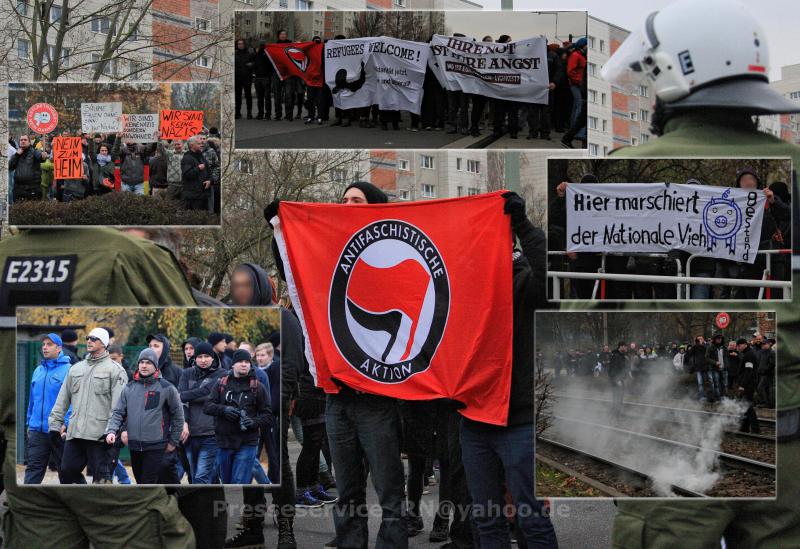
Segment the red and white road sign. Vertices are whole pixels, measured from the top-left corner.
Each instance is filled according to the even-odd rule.
[[[58,121],[58,114],[55,108],[51,105],[47,103],[36,103],[27,110],[27,123],[30,129],[35,133],[44,134],[52,132],[57,127]]]
[[[721,312],[716,315],[715,320],[716,325],[719,329],[723,329],[727,328],[730,323],[730,315],[725,312]]]

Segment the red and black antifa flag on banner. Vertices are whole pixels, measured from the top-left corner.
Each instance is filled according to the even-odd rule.
[[[290,295],[304,330],[307,357],[318,386],[333,394],[340,389],[333,379],[361,391],[410,400],[448,398],[464,403],[463,416],[499,426],[507,423],[512,357],[512,235],[500,191],[471,197],[405,203],[350,205],[281,202],[278,216],[271,220],[284,264]]]
[[[293,75],[300,78],[308,85],[314,87],[320,87],[324,85],[324,76],[322,72],[322,58],[323,44],[311,41],[299,43],[275,43],[267,45],[267,53],[282,81]]]

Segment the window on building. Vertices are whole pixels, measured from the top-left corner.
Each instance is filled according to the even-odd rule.
[[[127,78],[130,80],[140,80],[142,76],[141,72],[144,66],[134,61],[129,61],[129,74]]]
[[[209,30],[210,21],[206,19],[196,17],[195,20],[195,26],[198,31],[202,31],[205,32]]]
[[[435,189],[434,185],[428,184],[422,184],[421,187],[422,196],[425,198],[435,198]]]
[[[643,134],[640,134],[640,140],[642,144],[647,143],[649,140],[649,135],[645,133],[641,133]]]
[[[96,17],[91,20],[91,31],[103,34],[109,34],[111,27],[111,22],[109,17]]]
[[[607,95],[606,93],[602,93],[601,96],[601,105],[605,106],[607,103]]]
[[[587,66],[587,72],[589,76],[596,76],[596,72],[597,66],[595,63],[588,63]]]
[[[608,120],[604,119],[602,121],[602,130],[603,132],[607,132],[607,121]]]
[[[409,171],[409,161],[404,159],[400,159],[398,162],[398,166],[399,170],[404,171]]]
[[[344,169],[333,169],[332,172],[331,179],[336,182],[340,183],[344,183],[347,179],[347,171]]]
[[[279,3],[279,7],[284,8],[288,8],[288,0],[280,0]]]
[[[589,118],[588,116],[588,128],[590,129],[594,129],[596,130],[598,126],[598,118],[590,116]]]
[[[649,120],[649,111],[645,109],[641,109],[640,112],[640,120],[643,122],[648,122]]]
[[[401,7],[406,7],[407,5],[407,0],[393,0],[393,4],[396,6]]]
[[[134,24],[130,24],[128,30],[128,35],[127,39],[133,41],[134,41],[138,40],[139,36],[138,35],[138,25]]]
[[[211,58],[207,56],[200,56],[196,61],[196,65],[203,68],[210,68],[211,66]]]
[[[638,95],[642,97],[649,97],[649,91],[648,86],[644,85],[640,85],[639,87],[639,91]]]
[[[457,197],[461,197],[464,196],[464,190],[463,186],[457,186]]]
[[[62,7],[58,5],[52,5],[50,8],[49,17],[49,21],[51,24],[60,21],[62,16]],[[46,4],[42,4],[42,10],[46,9]]]
[[[421,155],[421,167],[425,169],[434,169],[434,157],[429,155]]]
[[[591,103],[597,103],[597,91],[595,90],[589,89],[588,92],[588,101]]]
[[[27,16],[28,14],[28,1],[26,0],[18,0],[16,4],[16,9],[17,13],[23,16]]]
[[[639,120],[638,119],[638,113],[634,111],[631,111],[629,114],[630,120],[635,121]]]
[[[480,161],[476,160],[467,160],[467,171],[471,173],[479,174],[480,172]]]
[[[102,74],[108,76],[114,76],[116,73],[116,59],[102,60],[100,54],[92,54],[92,63],[96,66],[100,65]]]
[[[237,0],[238,2],[250,5],[252,5],[253,1],[251,0]]]
[[[401,200],[409,200],[410,198],[410,191],[405,189],[401,189],[399,192],[399,196]]]
[[[458,157],[456,159],[456,170],[461,171],[462,169],[462,158]]]
[[[469,197],[470,196],[473,196],[478,194],[480,193],[480,189],[472,187],[471,187],[467,189]]]
[[[598,156],[598,145],[590,143],[588,146],[589,154],[591,156]]]
[[[297,0],[297,9],[300,10],[313,10],[313,1],[309,0]]]
[[[235,166],[236,170],[242,173],[247,174],[253,174],[253,165],[251,159],[236,159]]]
[[[71,51],[69,48],[65,48],[61,47],[61,58],[58,63],[58,66],[63,67],[69,67],[70,55]],[[48,45],[48,57],[51,61],[56,59],[56,50],[55,46]]]
[[[631,145],[634,146],[638,145],[638,139],[635,137],[631,137]]]
[[[600,41],[599,39],[599,51],[602,52],[600,53],[605,52],[605,41],[601,39]]]
[[[796,91],[794,92],[790,92],[789,95],[790,99],[800,99],[800,91]]]
[[[588,36],[587,39],[588,45],[590,49],[595,49],[595,38],[591,36]]]
[[[23,39],[17,39],[17,54],[20,59],[25,59],[29,58],[30,52],[30,41]]]
[[[609,150],[607,146],[604,146],[603,149],[603,154],[604,156],[608,156],[608,154]]]

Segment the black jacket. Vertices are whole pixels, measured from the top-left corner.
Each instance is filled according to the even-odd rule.
[[[210,394],[203,407],[205,413],[215,417],[215,432],[218,448],[238,450],[242,445],[250,445],[257,444],[259,439],[259,429],[268,430],[272,422],[272,415],[270,403],[270,396],[265,386],[256,380],[255,372],[252,367],[247,377],[235,378],[232,373],[215,381],[210,390]],[[255,426],[245,431],[241,430],[239,420],[231,421],[225,417],[224,412],[228,406],[245,411],[248,417],[255,421]]]
[[[708,371],[715,363],[708,358],[705,345],[695,344],[686,352],[684,360],[684,369],[687,370],[686,364],[688,364],[688,371],[691,373]]]
[[[517,253],[513,263],[513,341],[511,386],[508,421],[509,426],[534,422],[534,352],[535,348],[534,333],[534,310],[546,303],[545,291],[546,285],[546,238],[544,233],[533,225],[526,217],[512,225],[513,232],[520,242],[521,254]]]
[[[215,435],[215,418],[204,411],[204,406],[210,395],[212,387],[218,379],[231,373],[227,370],[221,369],[217,360],[214,360],[209,368],[203,369],[196,365],[182,370],[178,388],[184,408],[185,419],[189,426],[190,436],[202,436]]]
[[[288,309],[281,307],[281,339],[280,362],[280,378],[283,404],[288,407],[289,402],[297,398],[299,392],[298,387],[299,374],[303,367],[304,355],[304,343],[301,325],[299,321]],[[276,348],[276,357],[279,354]]]
[[[256,78],[268,78],[277,73],[276,72],[274,66],[267,53],[266,48],[260,48],[255,52],[253,63],[254,61],[253,71]]]
[[[752,348],[748,346],[744,351],[740,353],[741,357],[741,370],[736,382],[738,386],[744,388],[743,397],[752,402],[758,379],[758,375],[757,371],[759,358]]]
[[[15,185],[30,187],[39,187],[41,180],[41,163],[46,160],[45,156],[38,150],[30,146],[20,155],[14,154],[9,161],[8,170],[15,170],[14,179]]]
[[[775,352],[771,349],[766,351],[762,349],[759,355],[759,361],[757,369],[758,376],[774,376],[776,363],[775,362]]]
[[[75,364],[81,361],[81,359],[78,355],[77,350],[78,352],[77,346],[64,344],[62,348],[63,353],[69,357],[71,364]]]
[[[235,79],[242,82],[248,82],[252,80],[254,65],[254,54],[250,48],[245,48],[243,51],[237,48],[235,51]]]
[[[204,188],[203,183],[211,180],[211,176],[205,161],[202,151],[195,152],[187,151],[183,156],[181,161],[182,183],[182,197],[185,199],[195,200],[203,198],[208,190]],[[198,168],[200,165],[204,165],[203,169]]]
[[[725,357],[725,368],[728,372],[730,378],[735,379],[738,377],[741,371],[741,358],[738,350],[726,350]]]
[[[612,380],[616,380],[625,375],[628,369],[628,362],[625,354],[621,353],[618,349],[614,349],[611,353],[608,371],[609,378]]]

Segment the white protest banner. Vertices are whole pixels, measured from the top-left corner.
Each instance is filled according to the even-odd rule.
[[[121,131],[122,103],[118,102],[109,102],[107,103],[82,103],[81,108],[82,132],[87,133],[115,133]]]
[[[124,142],[129,143],[133,142],[138,143],[146,143],[157,142],[160,136],[159,131],[159,113],[151,114],[122,114],[122,129],[120,135]]]
[[[325,47],[325,80],[332,92],[335,107],[345,109],[366,107],[376,104],[383,110],[405,110],[419,115],[422,98],[422,88],[430,49],[427,44],[408,41],[387,37],[376,37],[341,40],[329,40]]]
[[[548,100],[549,82],[547,59],[546,38],[529,38],[508,43],[478,42],[468,38],[434,35],[430,47],[429,65],[443,87],[451,91],[459,91],[489,97],[520,102],[546,104]]]
[[[567,215],[567,252],[667,252],[671,250],[681,250],[694,254],[749,263],[754,263],[758,249],[766,199],[762,191],[703,185],[652,183],[612,183],[608,184],[568,184],[566,193]]]

